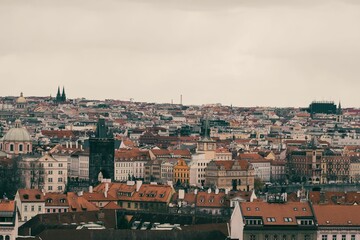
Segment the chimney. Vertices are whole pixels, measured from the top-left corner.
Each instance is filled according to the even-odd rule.
[[[182,200],[183,200],[185,196],[185,192],[184,189],[179,189],[179,199]]]
[[[219,189],[217,187],[215,190],[215,194],[219,194]]]
[[[89,193],[93,193],[93,186],[89,186]]]
[[[77,191],[77,195],[80,196],[78,197],[83,196],[83,191],[79,191],[78,193]]]
[[[229,191],[229,189],[227,188],[225,188],[225,194],[228,195]]]
[[[70,148],[72,148],[72,141],[70,141]]]
[[[198,191],[198,189],[195,189],[194,192],[195,195],[197,195]]]
[[[43,194],[44,197],[46,194],[45,190],[44,189],[43,187],[41,190],[41,191]]]
[[[109,187],[108,183],[105,183],[105,187],[104,194],[105,198],[107,198],[107,194],[109,189]]]
[[[212,190],[211,189],[210,187],[208,190],[208,194],[210,194]]]
[[[77,150],[78,148],[78,141],[75,141],[75,144]]]
[[[140,190],[142,183],[142,181],[136,181],[136,191],[138,192]]]
[[[66,148],[70,147],[69,146],[69,144],[67,140],[66,142]]]

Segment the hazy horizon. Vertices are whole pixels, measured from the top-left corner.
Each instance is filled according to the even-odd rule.
[[[95,0],[2,0],[0,4],[0,62],[1,96],[18,96],[22,91],[25,96],[56,96],[57,86],[64,87],[69,98],[133,100],[137,102],[179,103],[181,93],[184,105],[221,104],[239,106],[306,107],[314,100],[328,100],[341,103],[343,107],[360,107],[360,97],[356,90],[360,88],[360,66],[360,2],[353,0],[272,0],[223,0],[105,0],[100,2]]]

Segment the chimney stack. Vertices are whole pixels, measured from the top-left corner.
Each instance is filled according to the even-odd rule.
[[[208,190],[208,194],[210,194],[212,190],[211,189],[210,187]]]
[[[93,193],[93,186],[89,186],[89,193]]]
[[[142,185],[142,181],[138,180],[137,182],[136,180],[136,191],[137,193],[140,189]]]
[[[185,196],[185,192],[184,189],[180,189],[179,192],[179,199],[182,200],[183,200]]]
[[[215,190],[215,194],[219,194],[219,189],[217,187]]]

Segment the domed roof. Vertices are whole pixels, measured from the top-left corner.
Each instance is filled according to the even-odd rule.
[[[10,129],[5,135],[2,139],[3,141],[10,142],[27,142],[31,141],[31,137],[27,130],[26,129],[21,127],[21,123],[20,120],[16,120],[15,123],[15,128]]]
[[[23,95],[22,91],[19,98],[17,98],[16,103],[26,103],[27,101],[23,96]]]

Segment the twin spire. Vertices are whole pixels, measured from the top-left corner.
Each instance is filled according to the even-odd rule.
[[[66,96],[64,86],[62,90],[62,95],[60,92],[60,88],[58,85],[58,90],[57,92],[56,99],[55,99],[57,103],[61,103],[66,102]]]

